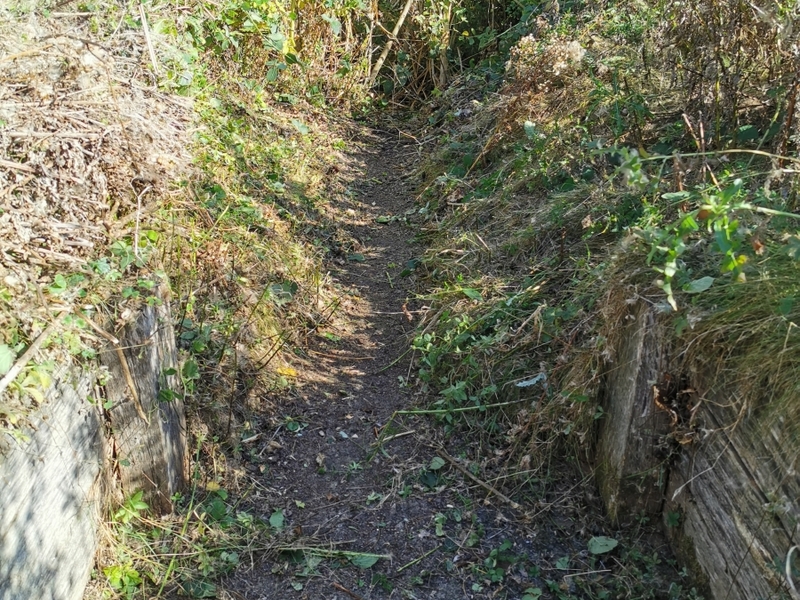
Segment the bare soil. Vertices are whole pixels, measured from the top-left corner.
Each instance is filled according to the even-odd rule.
[[[489,488],[502,488],[502,482],[478,484],[486,476],[480,465],[453,457],[473,455],[478,439],[447,438],[430,417],[407,415],[392,418],[396,411],[411,410],[418,404],[408,344],[424,308],[415,298],[413,276],[400,277],[405,265],[423,250],[413,242],[414,231],[404,218],[414,210],[412,171],[417,146],[374,133],[361,136],[339,173],[349,187],[329,208],[340,213],[354,245],[332,259],[329,271],[343,298],[336,323],[318,331],[298,353],[298,383],[291,393],[270,400],[278,408],[253,426],[261,435],[241,451],[252,487],[244,503],[264,520],[282,510],[286,539],[280,549],[236,573],[224,586],[233,597],[251,600],[295,598],[340,600],[406,598],[414,599],[522,598],[527,590],[541,589],[543,598],[591,597],[581,592],[583,585],[628,568],[612,555],[594,561],[586,550],[589,537],[607,534],[590,483],[554,466],[514,489],[514,500],[492,493]],[[358,557],[340,551],[382,556],[372,566],[360,569]],[[652,589],[664,590],[665,584],[657,577]]]

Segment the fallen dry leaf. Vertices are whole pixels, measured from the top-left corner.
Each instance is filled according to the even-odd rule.
[[[413,321],[413,316],[409,311],[405,302],[402,306],[402,311],[403,313],[406,317],[409,322]]]

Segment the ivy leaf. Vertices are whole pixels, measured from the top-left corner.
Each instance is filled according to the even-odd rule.
[[[227,506],[221,498],[214,496],[216,497],[211,497],[206,506],[206,512],[214,521],[219,522],[223,521],[227,515]]]
[[[49,292],[54,295],[59,295],[65,292],[68,286],[66,278],[61,274],[56,274],[54,278],[53,284],[48,287]]]
[[[434,489],[439,483],[439,478],[435,472],[430,470],[425,470],[420,476],[420,480],[427,488]]]
[[[282,529],[284,526],[284,516],[283,511],[279,509],[274,512],[269,518],[269,522],[272,527],[276,529]]]
[[[472,288],[462,288],[462,293],[469,298],[473,300],[479,301],[483,301],[482,295],[476,290]]]
[[[681,515],[682,514],[678,511],[671,512],[673,511],[667,513],[667,526],[671,528],[675,528],[680,525]]]
[[[296,119],[291,119],[291,123],[299,133],[303,135],[307,135],[310,131],[308,127],[300,121]]]
[[[381,557],[377,555],[367,554],[359,554],[350,557],[350,562],[354,565],[362,569],[366,569],[372,567]]]
[[[436,456],[430,461],[429,469],[433,471],[441,469],[445,465],[445,460],[438,456]]]
[[[522,600],[537,600],[542,597],[543,592],[541,588],[538,587],[534,588],[529,588],[525,590],[525,594],[523,595]]]
[[[588,551],[593,554],[603,554],[609,552],[618,546],[618,542],[616,539],[604,536],[598,536],[590,539],[588,543]]]
[[[703,292],[710,288],[714,281],[714,277],[707,276],[692,281],[686,284],[682,288],[684,292],[692,294],[699,293]]]
[[[194,360],[188,359],[184,364],[182,370],[182,375],[185,380],[194,380],[200,377],[198,364]]]
[[[282,306],[292,301],[298,289],[297,283],[290,281],[286,281],[282,283],[277,283],[270,286],[269,291],[270,296],[274,303],[280,306]]]
[[[12,349],[6,344],[2,344],[0,347],[0,376],[6,375],[13,365],[16,355]]]
[[[534,123],[530,121],[525,121],[523,126],[525,134],[529,139],[533,139],[537,133],[536,127]]]
[[[334,36],[338,36],[341,32],[342,24],[339,19],[332,15],[328,14],[323,14],[321,18],[325,21],[329,23],[332,32]]]
[[[569,570],[570,556],[564,556],[557,560],[555,564],[556,569],[561,570]]]

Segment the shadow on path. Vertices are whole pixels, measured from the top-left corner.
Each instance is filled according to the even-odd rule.
[[[429,421],[411,416],[393,422],[387,442],[376,450],[376,437],[395,411],[413,408],[412,389],[400,386],[411,374],[409,340],[418,320],[408,289],[412,280],[398,276],[419,249],[410,242],[414,232],[402,219],[413,207],[413,185],[408,178],[416,148],[373,135],[364,137],[341,170],[348,188],[329,206],[354,240],[353,247],[330,265],[330,274],[342,298],[336,323],[318,331],[296,364],[299,374],[295,398],[279,400],[284,414],[262,424],[263,442],[256,452],[267,457],[266,469],[251,475],[254,490],[247,502],[263,516],[282,510],[291,539],[278,551],[237,574],[227,585],[231,597],[261,600],[299,598],[332,600],[522,598],[526,590],[540,588],[543,598],[580,598],[583,579],[570,574],[606,568],[588,559],[585,540],[601,533],[581,497],[582,483],[559,475],[560,493],[535,479],[525,491],[530,503],[515,509],[475,484],[468,476],[436,456],[442,432]],[[475,440],[449,439],[452,455]]]

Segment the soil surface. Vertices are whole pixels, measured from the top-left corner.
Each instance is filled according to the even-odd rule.
[[[414,410],[416,400],[409,341],[425,308],[413,300],[412,277],[399,275],[422,250],[413,243],[414,232],[404,217],[414,212],[412,170],[417,147],[374,133],[358,141],[339,175],[349,184],[332,210],[340,212],[355,246],[330,264],[330,273],[343,298],[336,322],[309,340],[304,364],[293,393],[275,403],[281,412],[259,424],[262,436],[248,451],[254,459],[247,467],[253,488],[246,502],[266,519],[281,510],[287,540],[281,549],[240,571],[225,586],[234,597],[251,600],[293,598],[342,600],[398,598],[450,600],[468,598],[551,598],[584,597],[579,588],[587,579],[603,577],[620,564],[609,556],[605,561],[589,557],[586,541],[594,535],[609,534],[595,515],[597,507],[587,482],[565,476],[537,478],[514,490],[517,503],[490,490],[501,483],[486,483],[480,465],[456,458],[478,441],[445,436],[429,416],[395,415],[396,411]]]

